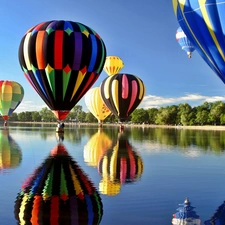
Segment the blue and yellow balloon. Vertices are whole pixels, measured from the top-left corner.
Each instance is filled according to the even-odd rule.
[[[225,32],[225,19],[224,15],[225,9],[225,5],[223,0],[216,0],[212,1],[206,0],[172,0],[174,11],[179,24],[189,40],[194,46],[197,51],[205,61],[225,84],[225,38],[224,40]]]

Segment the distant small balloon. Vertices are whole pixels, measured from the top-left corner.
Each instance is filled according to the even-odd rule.
[[[104,66],[104,70],[109,76],[114,75],[120,72],[120,71],[124,66],[124,64],[121,58],[117,56],[107,56],[106,59]]]
[[[8,120],[11,115],[20,104],[21,103],[24,96],[24,90],[22,86],[18,83],[14,81],[2,80],[0,80],[0,113],[5,121]]]
[[[187,54],[189,59],[190,58],[192,57],[192,53],[195,49],[193,45],[187,37],[185,33],[183,31],[181,27],[180,26],[177,30],[176,35],[176,39],[179,44],[182,48],[182,50],[184,50]]]

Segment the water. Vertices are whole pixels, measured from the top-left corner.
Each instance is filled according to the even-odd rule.
[[[36,196],[44,192],[41,188],[48,184],[53,187],[58,194],[57,200],[63,191],[74,191],[74,186],[68,183],[63,186],[62,180],[72,179],[68,168],[64,168],[63,173],[58,164],[67,162],[65,166],[71,164],[75,175],[73,179],[80,180],[75,182],[80,184],[81,195],[85,192],[84,199],[77,202],[80,207],[77,214],[68,214],[72,206],[64,204],[64,213],[61,208],[55,211],[49,206],[50,197],[37,206],[35,213],[31,211],[34,206],[34,196],[28,201],[24,201],[26,194],[22,193],[19,202],[18,197],[25,180],[31,175],[38,177],[34,172],[39,168],[49,172],[47,168],[53,160],[50,156],[57,147],[59,138],[55,132],[55,125],[42,125],[24,126],[10,124],[7,131],[2,128],[0,134],[0,225],[32,224],[39,224],[48,225],[52,223],[46,222],[53,214],[52,224],[97,224],[90,221],[100,221],[100,225],[137,225],[158,224],[163,225],[172,224],[172,218],[180,204],[188,197],[196,213],[200,218],[202,224],[213,216],[225,200],[225,131],[206,131],[175,129],[151,128],[134,128],[126,127],[122,135],[117,127],[108,127],[104,126],[101,132],[97,126],[66,126],[62,144],[63,152],[69,154],[66,157],[61,153],[56,164],[52,182],[46,179],[42,182],[37,182],[38,186],[32,193]],[[80,220],[76,223],[68,222],[66,217]],[[220,209],[220,220],[220,224],[225,224]],[[195,224],[189,219],[188,225]],[[29,222],[32,214],[34,222]],[[55,221],[60,216],[60,223]]]

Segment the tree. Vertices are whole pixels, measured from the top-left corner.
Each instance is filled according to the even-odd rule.
[[[212,124],[216,125],[220,124],[220,118],[221,114],[224,114],[225,112],[225,103],[220,101],[215,102],[213,103],[211,108],[210,110],[209,117],[209,121],[213,123]]]
[[[184,125],[190,125],[191,121],[193,121],[193,117],[192,108],[189,104],[185,103],[183,104],[179,104],[178,108],[179,112],[178,114],[180,118],[180,122]]]
[[[155,124],[156,117],[158,112],[158,109],[156,108],[151,108],[147,109],[149,120],[148,119],[149,124]]]
[[[18,121],[18,114],[14,112],[13,112],[9,118],[9,121]]]
[[[134,123],[147,123],[149,119],[149,115],[147,111],[142,108],[138,109],[135,109],[131,115],[132,116],[131,121]]]
[[[198,112],[197,110],[196,119],[197,120],[195,120],[197,124],[203,125],[207,124],[208,120],[208,118],[209,112],[206,110],[199,110]]]
[[[42,121],[41,120],[41,116],[39,112],[35,111],[33,112],[32,113],[32,120],[38,122]]]
[[[42,108],[40,112],[42,122],[43,121],[52,122],[56,121],[56,118],[54,114],[53,114],[51,110],[50,111],[47,107],[43,107],[45,108]]]
[[[97,123],[98,121],[94,115],[90,112],[88,112],[87,114],[86,112],[85,120],[86,122],[91,123]]]

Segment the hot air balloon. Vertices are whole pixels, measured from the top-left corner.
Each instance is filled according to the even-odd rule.
[[[10,116],[19,105],[21,102],[24,96],[24,90],[22,86],[18,83],[14,81],[0,80],[0,113],[5,121],[7,121],[8,120]]]
[[[188,38],[194,46],[196,50],[222,81],[225,83],[225,42],[224,38],[225,34],[225,20],[223,14],[225,6],[221,0],[208,1],[188,0],[172,0],[175,14],[180,26]]]
[[[105,118],[110,115],[111,112],[107,107],[103,101],[100,94],[100,89],[99,87],[95,87],[88,90],[84,97],[85,97],[85,103],[90,112],[95,116],[98,120],[99,125],[102,126],[102,123]]]
[[[225,202],[224,200],[223,204],[220,205],[212,217],[208,220],[203,223],[206,225],[224,225],[225,223]]]
[[[95,82],[99,76],[104,66],[106,55],[106,50],[104,42],[96,32],[87,26],[78,22],[66,21],[55,21],[43,22],[29,29],[24,36],[21,41],[19,49],[19,62],[26,78],[32,86],[56,116],[58,120],[64,120],[70,111]]]
[[[112,141],[108,136],[107,134],[103,132],[101,128],[99,128],[98,132],[93,135],[88,142],[84,147],[84,160],[87,164],[91,166],[96,167],[98,166],[98,163],[101,157],[112,145]]]
[[[136,76],[131,74],[126,74],[120,73],[106,78],[101,82],[100,89],[101,96],[103,100],[106,105],[111,111],[119,120],[119,122],[124,122],[129,116],[137,107],[140,104],[144,97],[145,93],[145,86],[142,80]]]
[[[174,214],[173,215],[172,224],[175,225],[179,225],[183,224],[188,225],[201,225],[201,221],[200,218],[193,209],[196,207],[192,207],[190,202],[188,198],[186,198],[183,204],[179,204],[180,206],[177,210],[178,212]]]
[[[103,207],[101,199],[93,184],[75,161],[69,156],[67,151],[62,143],[60,143],[52,150],[50,155],[41,166],[36,169],[32,175],[27,178],[22,186],[21,192],[19,193],[15,202],[15,217],[20,224],[24,224],[35,225],[39,224],[46,225],[62,225],[66,224],[68,225],[72,224],[83,225],[96,225],[100,223],[103,213]]]
[[[15,168],[19,166],[22,160],[22,152],[19,146],[9,134],[9,131],[7,130],[0,130],[0,170],[10,169]]]
[[[117,186],[118,183],[122,185],[128,183],[132,183],[138,180],[141,176],[143,172],[143,162],[141,158],[137,153],[132,145],[130,144],[128,139],[124,133],[120,131],[116,144],[111,148],[109,148],[101,158],[98,165],[98,170],[102,177],[103,178],[101,182],[101,187],[100,192],[106,185],[109,181],[111,187],[114,183],[113,187]],[[110,190],[112,189],[107,189]]]
[[[106,59],[104,66],[104,70],[109,76],[114,75],[120,72],[120,71],[124,66],[124,64],[121,58],[117,56],[107,56]]]
[[[188,56],[188,58],[191,58],[192,57],[192,53],[195,49],[194,47],[187,37],[183,31],[181,27],[180,26],[177,30],[176,35],[176,39],[179,44],[182,48],[182,50],[186,51],[186,52]]]

